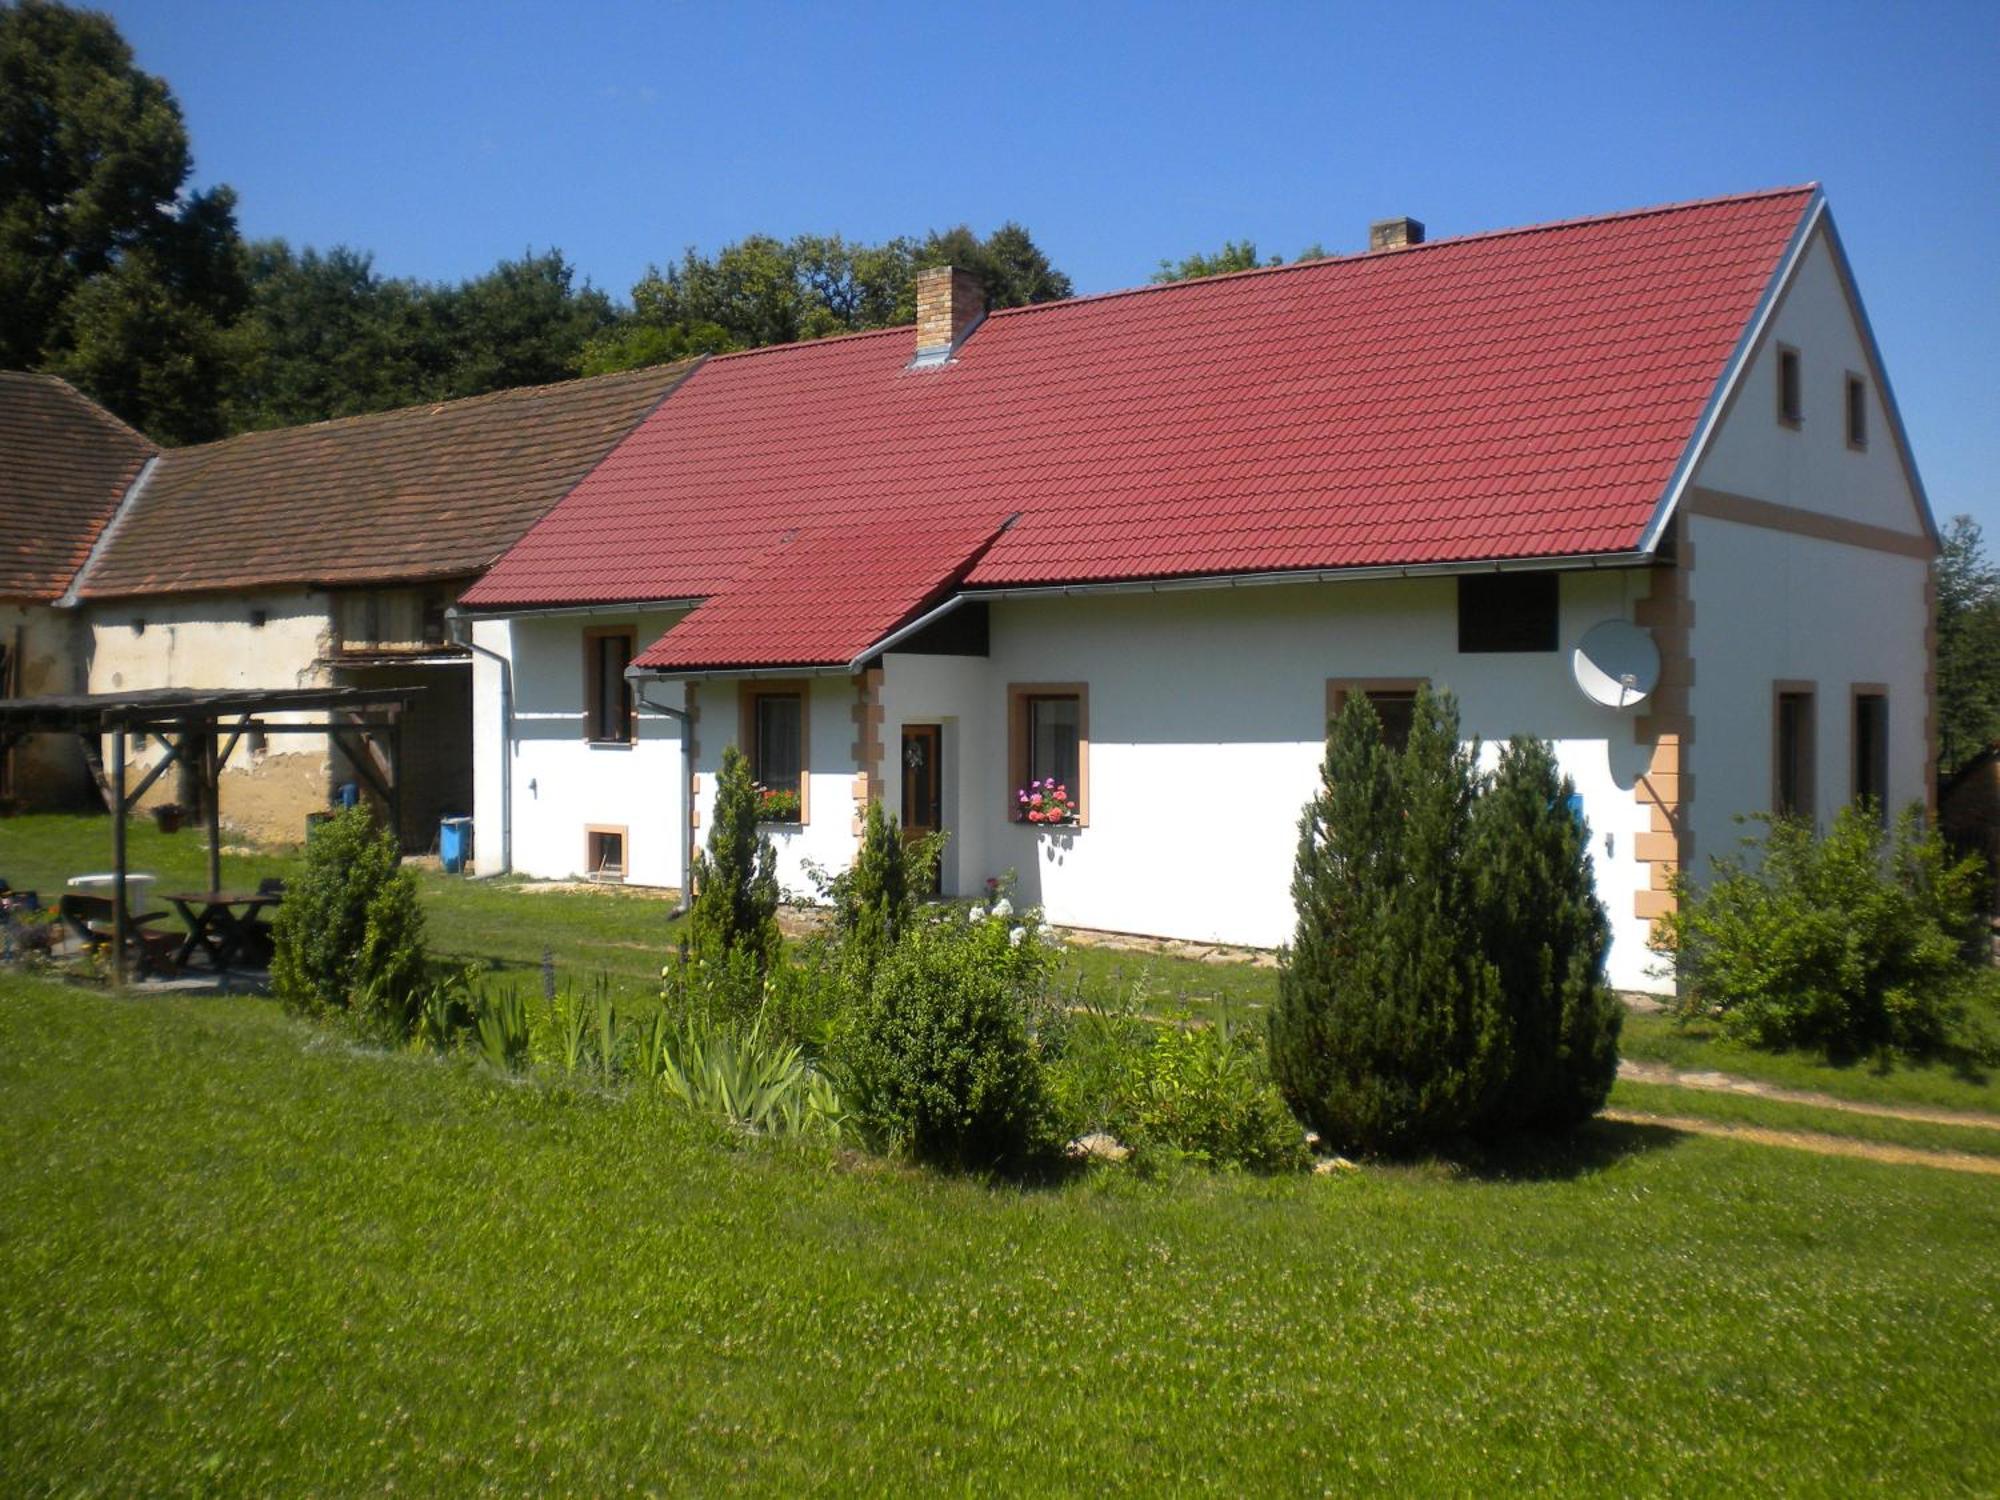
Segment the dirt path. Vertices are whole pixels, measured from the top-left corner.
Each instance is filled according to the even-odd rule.
[[[1628,1123],[1657,1126],[1691,1133],[1799,1150],[1821,1155],[1856,1158],[1894,1164],[1919,1165],[1981,1175],[2000,1176],[2000,1160],[1961,1152],[1921,1149],[1811,1132],[1779,1130],[1694,1118],[1612,1109],[1606,1109],[1599,1118]]]
[[[2000,1130],[2000,1114],[1920,1105],[1888,1105],[1849,1100],[1814,1091],[1792,1089],[1719,1072],[1681,1072],[1663,1064],[1623,1058],[1618,1076],[1631,1082],[1733,1093],[1861,1115],[1945,1125]]]

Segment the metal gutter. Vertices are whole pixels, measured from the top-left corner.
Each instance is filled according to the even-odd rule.
[[[447,627],[458,643],[498,664],[500,675],[501,762],[501,874],[512,873],[512,771],[514,708],[511,665],[511,657],[480,645],[472,639],[471,618],[456,609],[446,609]]]
[[[545,606],[510,606],[482,608],[454,604],[448,612],[471,620],[526,618],[540,619],[615,614],[630,614],[643,611],[690,610],[705,601],[706,595],[681,598],[631,601],[607,604]]]
[[[1694,432],[1669,480],[1653,519],[1640,541],[1641,551],[1656,552],[1691,480],[1696,467],[1748,369],[1752,356],[1774,315],[1778,303],[1793,278],[1813,234],[1827,214],[1824,189],[1815,187],[1812,197],[1729,360],[1720,379],[1712,389]]]
[[[844,664],[823,664],[783,666],[729,667],[678,670],[628,666],[625,673],[627,680],[637,683],[660,681],[678,681],[716,679],[758,679],[839,676],[849,675],[849,668]]]
[[[693,865],[696,855],[696,830],[694,800],[693,715],[687,710],[656,702],[645,695],[646,680],[635,681],[636,697],[640,704],[673,718],[679,726],[683,766],[682,782],[683,822],[682,836],[684,869],[680,883],[680,898],[669,919],[686,914],[692,906]]]
[[[1655,560],[1649,550],[1486,561],[1277,571],[1241,574],[1205,575],[1169,579],[1007,586],[964,590],[956,600],[969,601],[1177,591],[1454,576],[1499,572],[1579,571],[1650,566]]]

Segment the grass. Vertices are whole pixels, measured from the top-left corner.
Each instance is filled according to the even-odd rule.
[[[1881,1104],[1910,1104],[2000,1112],[2000,1091],[1990,1069],[1964,1069],[1949,1063],[1902,1059],[1836,1064],[1811,1054],[1767,1052],[1732,1042],[1706,1027],[1682,1028],[1668,1015],[1627,1013],[1621,1037],[1622,1056],[1665,1064],[1684,1072],[1715,1071],[1759,1079],[1788,1088],[1817,1091],[1840,1099]]]
[[[1612,1108],[1669,1116],[1683,1116],[1776,1130],[1807,1131],[1928,1150],[1953,1151],[1985,1156],[2000,1156],[2000,1130],[1866,1115],[1738,1094],[1619,1080],[1609,1101]]]
[[[716,1491],[1518,1492],[1990,1492],[2000,1485],[1999,1370],[1989,1355],[2000,1285],[2000,1198],[1984,1180],[1601,1124],[1556,1155],[1277,1181],[1195,1175],[1149,1186],[1107,1171],[1043,1191],[989,1187],[798,1150],[738,1145],[656,1103],[504,1082],[469,1066],[360,1049],[253,1000],[132,1000],[0,977],[0,1466],[11,1492]]]

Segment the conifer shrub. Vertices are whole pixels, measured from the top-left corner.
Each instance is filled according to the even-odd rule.
[[[1608,918],[1595,893],[1588,825],[1569,810],[1574,784],[1560,772],[1551,745],[1537,738],[1517,738],[1506,745],[1473,807],[1468,853],[1485,953],[1498,969],[1509,1040],[1509,1069],[1487,1116],[1493,1128],[1562,1128],[1578,1123],[1601,1110],[1615,1080],[1622,1007],[1603,976],[1611,938]]]
[[[1028,1015],[1045,978],[1048,960],[1032,929],[991,918],[969,920],[953,910],[908,926],[877,968],[870,991],[841,1032],[838,1053],[840,1093],[868,1134],[924,1163],[954,1170],[1010,1170],[1020,1168],[1053,1148],[1053,1128],[1041,1066],[1029,1034]]]
[[[287,1008],[308,1015],[352,1014],[371,1028],[405,1036],[410,1032],[426,981],[425,929],[415,878],[402,864],[394,837],[376,826],[368,808],[355,806],[322,823],[306,848],[303,871],[289,883],[272,924],[274,951],[270,969],[273,993]]]
[[[758,828],[759,794],[745,757],[733,746],[725,749],[719,771],[708,848],[694,860],[695,897],[691,907],[689,928],[695,957],[703,963],[725,963],[733,953],[745,956],[760,978],[780,956],[781,940],[776,916],[779,898],[774,845]]]
[[[1654,948],[1673,957],[1680,982],[1679,1018],[1714,1022],[1728,1035],[1760,1047],[1813,1049],[1837,1060],[1891,1051],[1922,1055],[1961,1050],[1961,1030],[1976,1002],[1980,973],[1973,963],[1983,931],[1983,869],[1977,857],[1958,859],[1912,807],[1888,830],[1871,804],[1843,808],[1823,838],[1801,820],[1763,818],[1764,834],[1746,839],[1744,855],[1717,859],[1704,882],[1678,882],[1676,909],[1655,926]]]
[[[1399,757],[1383,745],[1378,718],[1363,693],[1351,695],[1329,735],[1320,787],[1302,817],[1293,884],[1295,939],[1281,957],[1279,992],[1268,1030],[1272,1074],[1288,1105],[1329,1143],[1367,1152],[1405,1151],[1446,1140],[1479,1122],[1509,1072],[1508,1044],[1498,971],[1484,951],[1465,854],[1475,793],[1474,751],[1460,745],[1452,699],[1419,691],[1407,748]]]

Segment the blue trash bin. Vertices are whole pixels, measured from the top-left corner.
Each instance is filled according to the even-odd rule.
[[[472,819],[468,817],[447,817],[440,821],[440,853],[443,870],[447,873],[457,874],[463,872],[469,855],[472,836]]]

